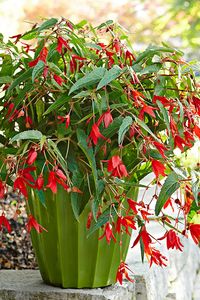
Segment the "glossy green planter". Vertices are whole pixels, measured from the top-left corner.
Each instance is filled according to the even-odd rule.
[[[97,240],[102,233],[102,229],[98,230],[87,239],[87,233],[86,224],[90,206],[86,205],[80,216],[79,223],[74,217],[70,201],[70,195],[61,186],[55,196],[49,190],[45,192],[45,199],[46,209],[37,198],[33,191],[28,202],[29,208],[31,212],[40,224],[46,228],[48,232],[43,231],[40,235],[33,229],[31,233],[32,242],[36,255],[43,280],[48,284],[58,286],[65,288],[90,288],[108,286],[116,282],[116,274],[120,261],[120,255],[119,242],[115,243],[112,240],[109,246],[105,240]],[[128,235],[123,235],[123,252],[122,259],[124,260],[127,254],[130,238]]]

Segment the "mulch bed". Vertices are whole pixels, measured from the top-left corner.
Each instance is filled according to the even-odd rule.
[[[0,269],[33,269],[37,268],[37,265],[34,253],[31,244],[30,237],[25,228],[25,225],[27,221],[25,210],[25,203],[24,199],[19,199],[15,194],[9,193],[6,199],[0,200],[1,205],[4,209],[6,213],[6,217],[8,217],[12,230],[9,234],[5,228],[3,231],[0,231]],[[17,217],[16,211],[20,210],[21,214]],[[17,203],[20,203],[18,207],[17,208]]]

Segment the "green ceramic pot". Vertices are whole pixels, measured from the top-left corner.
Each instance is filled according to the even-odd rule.
[[[32,243],[35,251],[41,275],[45,283],[66,288],[91,288],[108,286],[116,282],[116,274],[120,261],[120,253],[119,240],[115,244],[112,239],[109,246],[104,239],[98,241],[98,237],[102,235],[102,229],[98,230],[94,234],[87,238],[87,231],[86,226],[88,214],[90,210],[87,203],[81,214],[78,222],[75,218],[71,207],[70,196],[61,186],[55,195],[49,190],[44,192],[45,196],[45,207],[37,197],[33,190],[28,201],[29,209],[33,215],[42,226],[46,228],[48,232],[43,232],[39,234],[33,229],[31,232]],[[126,233],[123,237],[122,255],[122,259],[125,260],[130,242],[130,238]]]

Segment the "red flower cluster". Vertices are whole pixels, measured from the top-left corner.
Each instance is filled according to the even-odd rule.
[[[144,251],[148,259],[150,259],[150,266],[154,263],[161,266],[166,266],[166,264],[167,258],[160,253],[161,252],[153,247],[152,246],[152,240],[149,233],[147,231],[145,226],[143,226],[138,236],[135,240],[133,244],[132,248],[138,243],[140,239],[142,240],[144,247]]]
[[[127,264],[123,262],[121,262],[118,268],[117,272],[116,281],[117,281],[122,285],[123,278],[125,277],[128,281],[133,282],[134,282],[134,280],[130,278],[129,274],[128,276],[128,271],[132,272],[131,271],[130,269],[129,269]]]
[[[166,238],[167,249],[171,249],[170,248],[174,249],[174,248],[178,250],[182,251],[183,245],[180,241],[180,239],[176,233],[172,228],[171,230],[170,230],[165,233],[163,237],[159,238],[159,240],[165,239]]]
[[[112,156],[107,162],[108,162],[107,168],[108,172],[111,172],[111,176],[118,177],[118,178],[127,177],[128,175],[127,169],[126,168],[122,161],[118,155],[114,155],[116,156]]]

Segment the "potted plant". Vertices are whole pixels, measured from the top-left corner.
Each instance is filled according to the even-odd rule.
[[[192,147],[200,132],[198,117],[200,113],[200,101],[192,65],[184,61],[181,52],[166,45],[162,47],[150,47],[138,55],[132,49],[127,36],[120,26],[110,21],[94,27],[84,21],[76,25],[63,18],[59,20],[52,18],[39,25],[35,24],[30,31],[14,36],[6,43],[1,37],[1,58],[0,81],[1,88],[0,117],[0,199],[5,196],[9,187],[26,198],[28,219],[27,228],[31,235],[41,274],[45,282],[62,287],[96,287],[109,285],[117,280],[122,283],[123,276],[132,281],[125,259],[129,244],[132,230],[137,230],[138,234],[133,246],[140,242],[142,254],[146,254],[150,264],[166,265],[167,258],[155,247],[153,238],[148,231],[148,222],[153,219],[166,229],[165,235],[159,238],[166,240],[168,249],[173,248],[183,250],[179,235],[187,236],[188,231],[197,244],[200,238],[200,225],[191,222],[190,213],[198,215],[198,174],[195,170],[192,176],[182,169],[174,157],[174,149],[179,148],[182,152]],[[147,192],[137,203],[137,195],[141,179],[151,172],[155,175],[152,183],[156,185],[154,197],[149,200]],[[3,207],[0,219],[0,229],[12,230]],[[176,207],[177,215],[170,214],[165,210],[169,205]],[[172,196],[179,188],[183,191],[182,196]],[[15,213],[20,214],[17,205]],[[146,193],[149,186],[145,186]]]

